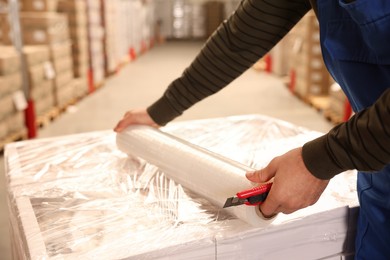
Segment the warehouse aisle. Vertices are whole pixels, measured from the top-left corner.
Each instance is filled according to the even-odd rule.
[[[179,75],[195,56],[203,44],[199,42],[171,42],[156,47],[140,57],[134,62],[128,64],[116,75],[106,80],[105,85],[94,93],[85,98],[78,104],[69,108],[67,113],[61,115],[49,125],[38,132],[40,138],[100,130],[112,129],[116,123],[127,109],[147,106],[161,95],[168,84]],[[282,119],[304,127],[323,132],[327,131],[333,126],[322,115],[290,94],[280,78],[250,69],[244,75],[218,94],[208,98],[189,110],[181,117],[175,120],[188,120],[246,114],[262,114]],[[0,172],[0,235],[0,259],[5,260],[10,259],[10,251],[8,231],[7,209],[5,199],[4,166],[2,166]],[[3,159],[1,158],[0,164],[3,165]]]
[[[89,96],[76,106],[69,109],[69,113],[64,114],[48,127],[39,131],[39,136],[44,137],[107,129],[111,129],[127,109],[146,106],[150,104],[160,96],[171,81],[178,77],[195,56],[203,44],[199,42],[173,42],[158,46],[140,57],[135,61],[125,66],[118,75],[107,79],[104,87],[98,90],[94,94]],[[175,120],[186,120],[244,114],[259,113],[279,118],[301,126],[320,131],[326,131],[332,126],[323,116],[290,94],[280,78],[250,69],[240,78],[233,82],[230,86],[219,93],[201,102],[189,110],[181,117]]]

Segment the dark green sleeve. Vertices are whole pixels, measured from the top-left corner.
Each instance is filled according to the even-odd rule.
[[[372,106],[355,114],[350,120],[335,127],[327,134],[307,143],[303,147],[302,154],[304,162],[309,171],[315,176],[321,179],[330,179],[339,173],[346,170],[353,169],[366,172],[372,172],[380,170],[386,165],[390,163],[390,88],[382,94],[382,95]]]
[[[171,83],[161,98],[148,107],[148,113],[158,125],[164,125],[183,113],[187,109],[199,101],[217,92],[234,80],[254,64],[282,39],[291,29],[311,8],[308,0],[244,0],[233,15],[226,21],[222,23],[215,33],[208,40],[196,58],[180,77]]]

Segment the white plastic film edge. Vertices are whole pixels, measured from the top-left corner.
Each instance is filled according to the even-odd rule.
[[[117,134],[116,144],[120,150],[130,155],[139,157],[152,164],[160,168],[167,176],[183,186],[189,189],[212,202],[214,204],[222,208],[227,198],[233,196],[239,191],[251,188],[253,184],[245,178],[245,172],[254,170],[242,164],[216,154],[186,141],[165,133],[158,129],[147,126],[139,125],[129,127],[121,133]],[[274,219],[265,219],[257,207],[247,206],[243,205],[225,209],[238,218],[256,227],[265,227],[271,223]]]

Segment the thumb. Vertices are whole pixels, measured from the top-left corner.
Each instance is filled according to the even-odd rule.
[[[263,183],[268,181],[274,177],[276,171],[273,169],[272,164],[269,164],[269,165],[262,169],[255,171],[246,173],[246,178],[250,181],[257,183]]]

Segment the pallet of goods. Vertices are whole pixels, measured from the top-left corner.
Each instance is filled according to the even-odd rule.
[[[312,96],[324,96],[328,95],[329,89],[329,74],[323,62],[319,37],[319,27],[318,22],[313,11],[311,11],[294,27],[290,34],[291,39],[293,42],[292,49],[289,54],[290,74],[290,90],[297,96],[307,102]]]
[[[22,86],[22,76],[20,72],[20,59],[19,55],[13,47],[9,46],[0,46],[0,150],[3,150],[5,144],[14,141],[27,138],[27,133],[25,125],[24,115],[23,111],[24,107],[19,107],[17,102],[18,96],[23,95]]]

